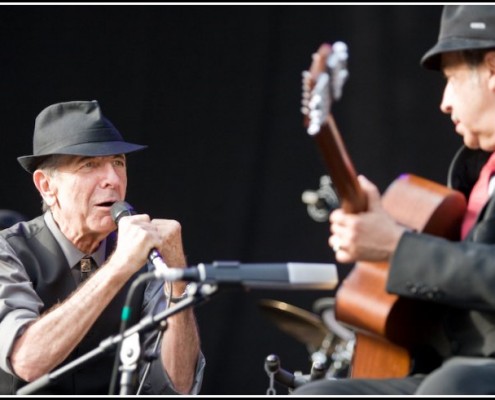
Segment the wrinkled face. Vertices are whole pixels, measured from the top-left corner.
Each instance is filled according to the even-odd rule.
[[[467,147],[474,149],[480,148],[487,151],[495,151],[495,52],[487,53],[483,62],[477,67],[468,66],[459,54],[453,52],[442,54],[442,60],[443,72],[447,81],[442,98],[441,109],[444,113],[450,114],[457,133],[463,137],[464,143]]]
[[[106,235],[116,228],[110,213],[110,208],[114,202],[124,200],[127,186],[126,160],[124,155],[114,155],[116,156],[92,157],[67,156],[61,164],[57,167],[56,171],[47,178],[49,188],[43,196],[45,200],[50,207],[56,221],[63,232],[70,238],[77,238],[87,235]]]

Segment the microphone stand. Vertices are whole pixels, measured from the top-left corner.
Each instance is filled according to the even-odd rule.
[[[122,341],[124,346],[128,352],[128,356],[121,358],[124,365],[121,380],[121,394],[127,394],[131,386],[130,383],[134,381],[134,375],[136,371],[137,362],[140,356],[139,339],[139,333],[148,331],[158,326],[162,326],[164,321],[169,317],[179,312],[188,307],[200,304],[207,300],[209,296],[217,291],[218,286],[204,283],[189,285],[188,296],[176,303],[174,307],[170,307],[154,316],[148,316],[144,318],[139,322],[126,330],[121,334],[111,336],[101,341],[97,348],[90,351],[60,368],[42,376],[36,380],[20,388],[16,393],[18,395],[30,395],[66,374],[82,366],[88,361],[100,356],[106,352],[113,349]]]
[[[121,371],[122,371],[120,383],[120,395],[132,395],[135,383],[137,366],[141,353],[139,339],[139,335],[137,332],[123,339],[120,355],[121,364]]]

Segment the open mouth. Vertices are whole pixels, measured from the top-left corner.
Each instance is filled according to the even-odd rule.
[[[97,207],[111,208],[112,206],[115,202],[116,201],[107,201],[109,202],[104,202],[96,204]]]

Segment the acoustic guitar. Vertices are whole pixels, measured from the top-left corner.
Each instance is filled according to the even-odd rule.
[[[412,350],[418,343],[418,331],[424,328],[431,313],[423,308],[422,302],[399,297],[386,291],[389,264],[385,262],[357,262],[338,288],[335,297],[336,319],[355,330],[356,339],[350,375],[355,378],[389,378],[406,376],[412,368],[413,358]],[[304,116],[304,124],[309,135],[314,138],[340,201],[340,205],[346,212],[355,213],[367,211],[367,199],[358,182],[356,172],[330,110],[333,102],[340,99],[343,87],[348,77],[347,64],[348,55],[345,43],[337,42],[332,45],[325,43],[313,54],[310,69],[303,72],[302,112]],[[410,229],[454,240],[459,239],[461,222],[466,208],[466,201],[464,195],[447,187],[412,174],[401,174],[387,189],[382,197],[382,204],[385,210],[399,223]]]

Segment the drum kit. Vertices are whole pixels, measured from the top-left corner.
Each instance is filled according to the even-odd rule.
[[[277,355],[271,354],[265,359],[265,370],[270,380],[270,386],[266,394],[275,394],[274,381],[286,387],[289,392],[307,382],[318,379],[336,379],[349,376],[350,368],[354,346],[354,335],[353,331],[342,325],[335,318],[334,305],[334,297],[323,297],[314,302],[312,312],[278,300],[266,299],[260,300],[258,304],[262,314],[278,327],[283,332],[291,336],[306,346],[311,363],[310,372],[305,374],[302,370],[292,373],[281,368],[279,359]]]

